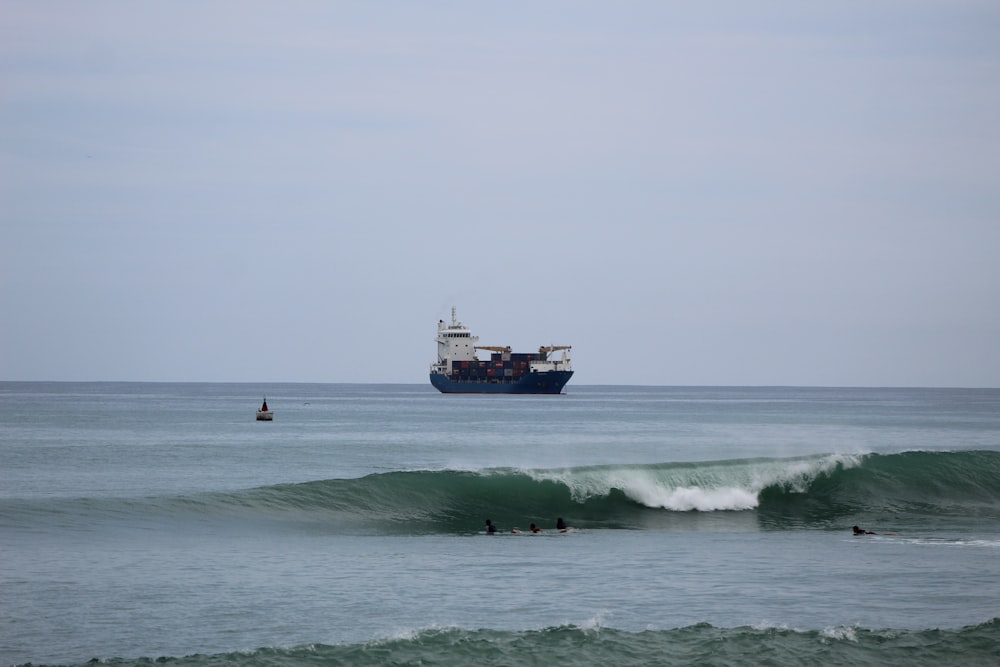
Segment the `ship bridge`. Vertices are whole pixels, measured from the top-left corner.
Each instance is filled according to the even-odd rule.
[[[437,335],[437,363],[432,365],[432,372],[450,373],[452,362],[471,361],[475,359],[476,342],[479,340],[477,336],[473,336],[470,330],[457,319],[456,308],[452,306],[451,325],[446,324],[444,320],[439,320]]]

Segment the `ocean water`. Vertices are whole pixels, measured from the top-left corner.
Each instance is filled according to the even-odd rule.
[[[603,387],[570,385],[562,396],[443,396],[427,385],[3,383],[0,390],[0,664],[223,665],[1000,665],[1000,390],[920,389]],[[276,415],[272,423],[254,421],[263,394]],[[502,530],[490,537],[482,530],[488,517]],[[564,517],[573,530],[555,531],[556,517]],[[853,524],[878,533],[854,537]]]

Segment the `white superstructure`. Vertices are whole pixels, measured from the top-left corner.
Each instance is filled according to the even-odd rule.
[[[537,372],[542,373],[552,371],[572,371],[572,363],[568,356],[567,352],[571,350],[571,346],[550,346],[539,348],[539,355],[542,359],[535,361],[531,361],[529,365],[532,372]],[[552,352],[562,350],[561,359],[549,360],[548,355]]]
[[[452,320],[450,326],[446,324],[444,320],[439,320],[437,336],[437,362],[431,366],[431,373],[437,373],[450,374],[452,362],[471,361],[475,359],[476,342],[480,339],[477,336],[473,336],[468,328],[457,320],[456,308],[452,306]]]

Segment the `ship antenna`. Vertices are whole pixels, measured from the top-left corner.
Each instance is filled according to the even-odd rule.
[[[453,328],[457,325],[457,321],[456,308],[454,305],[451,309],[452,313],[452,326]]]

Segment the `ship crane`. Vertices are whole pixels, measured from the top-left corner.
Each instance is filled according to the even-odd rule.
[[[511,353],[512,351],[511,346],[475,346],[475,350],[484,350],[493,352],[504,353]]]
[[[555,351],[564,350],[568,350],[572,349],[572,346],[564,346],[543,346],[539,348],[539,354],[546,358],[547,358],[548,353]]]

